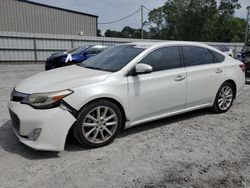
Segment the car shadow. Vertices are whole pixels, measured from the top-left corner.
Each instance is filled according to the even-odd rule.
[[[183,121],[194,118],[200,116],[211,114],[215,114],[208,108],[204,109],[202,109],[186,113],[161,119],[159,120],[153,121],[146,123],[141,124],[127,129],[123,129],[119,134],[116,139],[119,139],[127,136],[130,135],[141,133],[142,133],[149,130],[163,126],[169,125],[178,122]],[[79,144],[73,136],[69,134],[69,141],[67,138],[65,149],[67,151],[83,151],[81,150],[92,149],[90,148],[86,148]]]
[[[169,117],[154,121],[153,121],[135,126],[127,129],[122,130],[118,136],[118,138],[126,137],[127,135],[131,135],[141,133],[147,131],[151,129],[157,128],[159,127],[168,125],[182,121],[183,121],[194,118],[200,116],[211,114],[211,115],[214,114],[212,110],[208,108],[204,108],[206,109],[201,109],[190,112],[184,113],[182,114]]]
[[[57,154],[60,152],[42,151],[38,151],[30,148],[21,143],[17,138],[14,132],[12,127],[11,120],[6,121],[0,128],[0,147],[4,150],[10,153],[19,155],[25,158],[32,160],[39,160],[43,159],[56,158],[61,157]],[[213,114],[210,109],[202,109],[170,117],[147,123],[141,124],[131,128],[122,130],[116,139],[119,139],[124,137],[130,135],[141,133],[151,129],[157,128],[163,126],[193,118],[199,116],[201,116],[209,114]],[[90,148],[83,147],[74,137],[72,133],[70,132],[67,137],[65,147],[65,151],[69,151],[69,152],[89,150]]]

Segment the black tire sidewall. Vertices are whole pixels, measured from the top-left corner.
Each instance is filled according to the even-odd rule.
[[[83,145],[89,147],[95,148],[104,146],[112,142],[119,132],[122,126],[122,123],[123,121],[121,113],[118,107],[113,103],[107,100],[98,100],[84,106],[78,115],[77,120],[77,122],[74,128],[74,134],[77,140]],[[117,127],[113,135],[106,141],[102,143],[93,143],[88,141],[83,134],[82,129],[82,125],[83,121],[88,113],[95,108],[99,106],[106,106],[110,108],[116,113],[118,122]]]

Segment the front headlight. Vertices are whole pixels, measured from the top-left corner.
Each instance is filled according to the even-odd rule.
[[[69,90],[65,90],[61,91],[44,93],[34,93],[30,95],[22,101],[22,103],[30,105],[35,108],[40,109],[46,109],[55,107],[59,106],[62,99],[67,96],[73,93],[73,91]]]

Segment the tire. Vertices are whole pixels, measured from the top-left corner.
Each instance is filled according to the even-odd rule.
[[[233,104],[234,96],[234,90],[233,85],[228,82],[224,82],[218,91],[212,108],[216,113],[224,113],[228,111],[232,105]]]
[[[122,122],[123,122],[121,113],[118,107],[113,103],[107,100],[99,100],[86,105],[80,112],[77,118],[77,123],[74,127],[73,131],[76,138],[82,145],[93,148],[100,147],[107,145],[112,142],[119,132],[122,126]]]

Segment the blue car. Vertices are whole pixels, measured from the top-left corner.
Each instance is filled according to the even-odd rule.
[[[77,48],[73,48],[65,52],[61,53],[57,53],[53,54],[46,60],[45,65],[45,70],[50,70],[52,69],[70,65],[80,63],[84,61],[89,58],[94,56],[108,48],[110,46],[102,45],[89,45],[87,46],[82,46]]]

